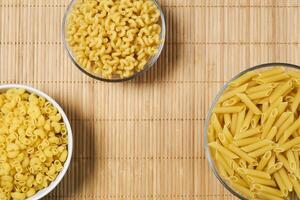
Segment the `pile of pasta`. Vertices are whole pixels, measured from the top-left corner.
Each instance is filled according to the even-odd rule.
[[[122,77],[131,77],[134,73],[143,69],[150,57],[156,55],[158,51],[158,47],[161,42],[160,38],[161,28],[158,22],[160,18],[160,12],[155,4],[152,0],[78,0],[72,8],[67,17],[66,39],[78,63],[84,68],[106,78],[110,78],[114,75]]]
[[[59,172],[63,169],[63,165],[67,158],[68,153],[67,148],[67,132],[61,116],[53,105],[43,98],[29,93],[22,89],[10,89],[5,92],[0,94],[0,200],[6,200],[13,199],[18,200],[22,200],[34,195],[38,191],[48,186],[57,176]]]
[[[210,154],[212,157],[219,175],[237,191],[249,199],[264,199],[275,200],[286,199],[294,191],[300,199],[300,170],[299,166],[300,144],[300,71],[294,69],[275,67],[254,71],[250,71],[230,83],[224,93],[219,97],[218,101],[213,109],[208,128],[208,144],[210,148]]]

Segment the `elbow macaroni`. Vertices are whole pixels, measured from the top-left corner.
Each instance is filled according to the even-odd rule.
[[[48,102],[44,98],[28,93],[24,90],[20,89],[9,89],[4,93],[0,93],[0,199],[11,199],[22,200],[34,195],[38,191],[48,186],[50,182],[54,180],[63,167],[63,165],[67,158],[68,153],[67,149],[66,128],[58,111]]]
[[[300,115],[299,111],[300,103],[300,72],[293,70],[287,70],[283,68],[274,68],[255,72],[253,71],[246,73],[239,78],[231,82],[228,87],[218,100],[218,102],[212,110],[208,131],[208,145],[211,150],[211,154],[218,168],[219,174],[233,187],[238,191],[250,199],[283,199],[287,198],[290,192],[295,192],[300,199],[300,180],[299,156],[300,136],[299,132],[300,128]],[[236,183],[237,176],[247,181],[240,185]],[[231,164],[236,162],[236,166]]]
[[[127,0],[118,1],[104,0],[79,0],[73,7],[67,17],[66,34],[67,41],[78,63],[87,70],[103,76],[109,78],[114,75],[118,75],[122,77],[128,77],[143,69],[150,57],[154,56],[157,52],[158,46],[161,42],[160,39],[161,27],[158,23],[160,12],[154,3],[150,0],[137,0],[133,1]]]

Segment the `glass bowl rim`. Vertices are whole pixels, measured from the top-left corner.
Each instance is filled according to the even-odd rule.
[[[63,17],[62,28],[61,34],[62,34],[63,45],[64,47],[67,51],[68,55],[71,59],[72,63],[82,72],[88,76],[92,78],[100,81],[109,82],[123,82],[131,80],[136,78],[143,74],[154,66],[157,62],[164,48],[166,41],[166,28],[167,30],[165,16],[161,6],[160,5],[157,1],[158,0],[150,0],[154,2],[158,9],[160,13],[161,29],[160,39],[162,40],[161,44],[158,47],[158,51],[154,56],[150,57],[147,63],[141,71],[136,72],[132,75],[130,77],[122,78],[111,79],[98,76],[94,73],[90,72],[86,70],[82,67],[78,63],[69,46],[65,36],[65,31],[67,19],[67,17],[72,7],[77,0],[72,0],[69,4],[66,9]]]
[[[227,81],[226,82],[218,91],[214,98],[213,99],[208,111],[208,114],[206,115],[204,127],[204,149],[206,158],[209,164],[209,166],[212,171],[214,175],[222,185],[224,187],[232,194],[242,200],[247,200],[247,198],[243,196],[242,195],[239,191],[237,191],[226,182],[219,174],[217,169],[216,168],[215,163],[212,157],[211,158],[210,150],[208,146],[208,128],[213,108],[214,108],[218,100],[225,90],[233,80],[235,80],[243,75],[248,72],[266,68],[279,67],[290,68],[300,70],[300,66],[293,64],[281,62],[276,62],[272,63],[267,63],[256,65],[240,72]]]

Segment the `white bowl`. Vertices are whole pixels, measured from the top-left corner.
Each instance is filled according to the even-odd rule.
[[[52,104],[58,111],[61,115],[64,123],[67,129],[68,139],[68,155],[67,159],[64,164],[64,166],[62,170],[58,175],[56,179],[52,182],[51,182],[49,186],[37,192],[36,194],[26,200],[38,200],[42,198],[48,194],[59,184],[66,173],[69,167],[71,160],[73,148],[73,141],[72,132],[69,120],[63,110],[56,101],[42,91],[36,89],[29,86],[14,84],[10,84],[8,85],[0,85],[0,93],[12,88],[16,88],[25,89],[28,93],[33,93],[44,98]]]

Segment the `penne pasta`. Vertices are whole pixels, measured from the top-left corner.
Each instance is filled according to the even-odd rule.
[[[267,151],[262,157],[259,162],[257,167],[255,168],[258,170],[263,170],[267,164],[270,159],[272,155],[272,152],[271,151]]]
[[[236,96],[238,96],[245,105],[255,114],[261,114],[261,112],[256,106],[249,98],[248,96],[243,93],[237,93]]]
[[[280,190],[284,196],[285,197],[287,197],[288,193],[289,192],[284,183],[279,173],[280,172],[275,172],[273,175],[276,182]]]
[[[251,137],[243,139],[238,139],[233,141],[233,143],[234,145],[239,147],[249,145],[254,143],[260,141],[260,137],[258,136],[256,137]]]
[[[229,144],[228,147],[228,149],[235,153],[235,154],[239,156],[243,159],[245,160],[250,164],[254,166],[257,166],[258,164],[257,160],[253,159],[252,157],[248,156],[248,154],[243,151],[239,148],[233,145],[234,144]]]
[[[216,113],[236,113],[240,112],[245,108],[242,106],[229,106],[227,107],[218,107],[214,108],[213,112]]]
[[[289,178],[286,170],[284,169],[286,168],[282,168],[278,171],[281,178],[282,179],[285,186],[288,190],[288,191],[292,191],[293,187],[293,186]]]
[[[284,73],[282,74],[278,74],[274,76],[271,77],[261,78],[256,79],[257,83],[261,84],[265,84],[273,82],[285,80],[289,78],[290,76],[288,74]]]
[[[229,158],[231,159],[235,159],[239,158],[238,156],[230,151],[226,148],[216,142],[213,142],[208,144],[209,146],[210,147],[221,153],[225,155]]]
[[[275,146],[274,144],[270,144],[266,146],[265,146],[254,151],[248,154],[249,156],[253,157],[257,157],[262,155],[268,151],[273,150]]]
[[[253,143],[249,145],[242,147],[241,149],[246,152],[250,152],[258,149],[265,146],[270,144],[273,143],[272,141],[268,140],[262,140],[256,143]]]
[[[219,99],[219,101],[220,103],[230,98],[235,96],[236,94],[237,93],[238,93],[246,91],[246,90],[248,86],[248,84],[245,84],[241,86],[230,91],[223,94]]]
[[[246,73],[237,79],[233,81],[220,98],[213,111],[207,131],[208,143],[212,157],[217,164],[217,169],[222,168],[220,177],[225,177],[224,181],[228,181],[231,187],[242,194],[249,199],[258,199],[262,200],[267,199],[275,200],[282,199],[289,199],[294,191],[300,195],[300,116],[300,71],[290,73],[286,68],[272,68],[264,71],[260,69],[258,73]]]
[[[295,176],[291,174],[289,174],[289,179],[291,182],[293,186],[298,198],[300,198],[300,186],[299,182]]]
[[[264,139],[265,139],[268,133],[272,127],[277,117],[278,113],[278,109],[276,108],[272,110],[269,117],[268,118],[268,119],[262,128],[262,134],[261,138]]]
[[[233,136],[235,135],[236,131],[237,122],[238,114],[237,113],[233,113],[232,115],[232,119],[231,123],[230,130]]]
[[[274,90],[274,91],[270,97],[269,96],[270,100],[269,99],[270,103],[273,103],[274,102],[286,92],[292,88],[293,86],[293,84],[291,80],[288,81],[282,85],[277,87],[278,89],[279,90]]]
[[[282,162],[278,162],[268,168],[267,171],[268,173],[272,174],[276,172],[283,167],[283,163]]]

